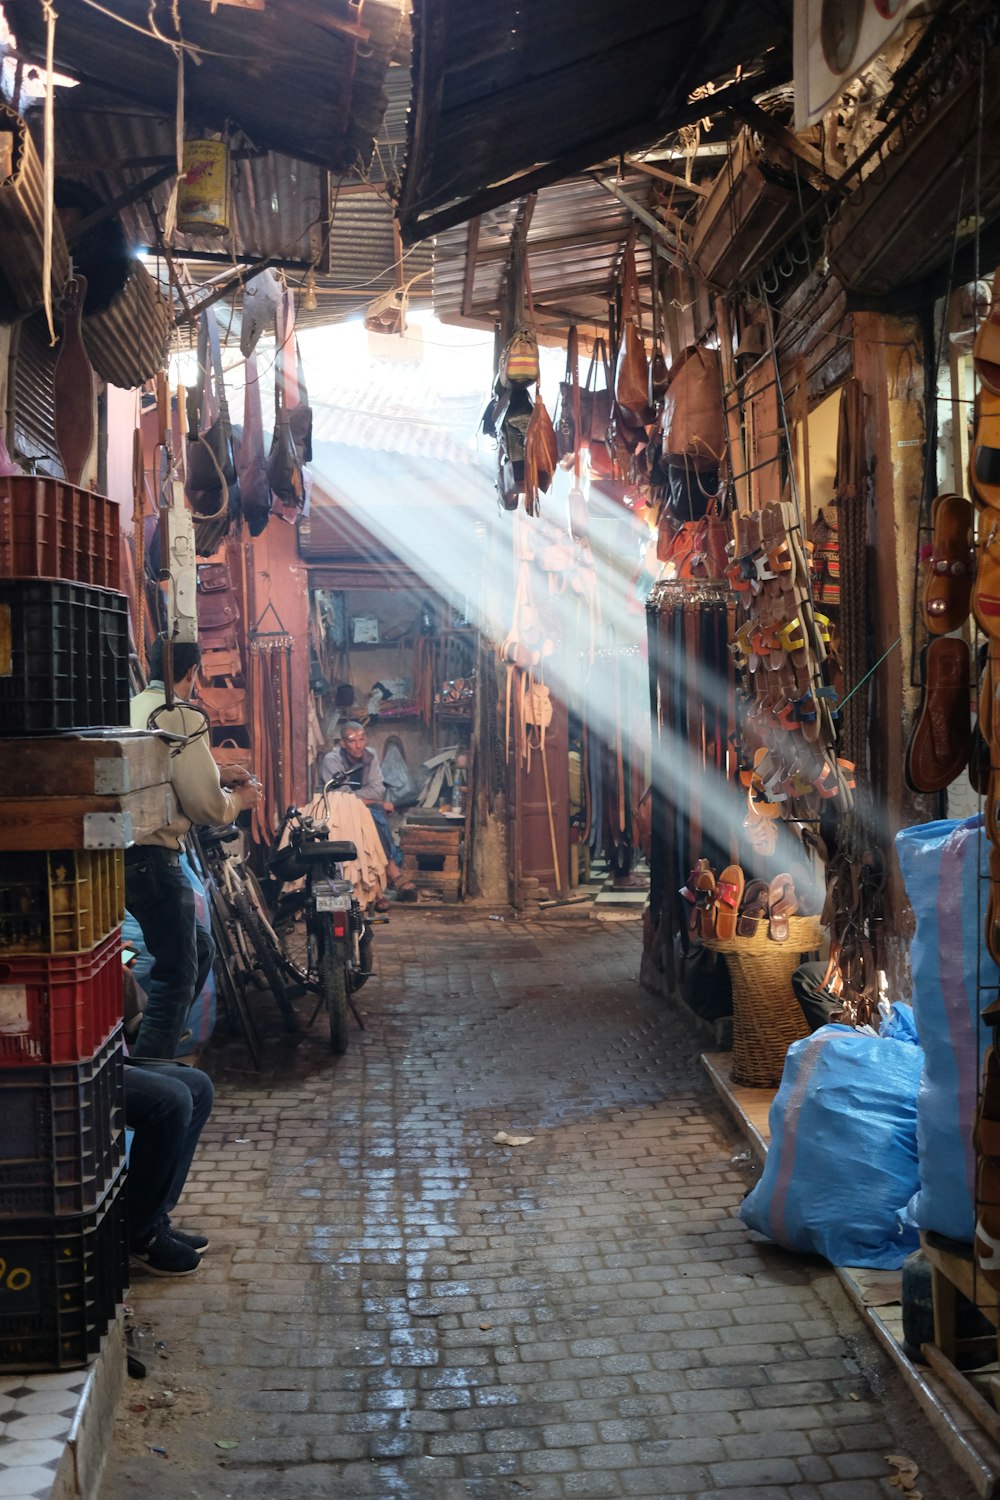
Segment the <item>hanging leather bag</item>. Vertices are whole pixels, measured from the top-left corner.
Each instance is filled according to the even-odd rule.
[[[239,488],[230,418],[226,396],[218,329],[214,309],[208,309],[201,315],[198,344],[198,379],[188,396],[188,440],[186,494],[194,515],[195,547],[198,556],[208,556],[216,552],[239,516]]]
[[[525,439],[525,508],[528,515],[538,514],[538,495],[549,490],[558,462],[557,437],[540,392],[537,392]]]
[[[669,382],[669,368],[663,351],[662,328],[660,312],[661,291],[654,268],[652,284],[652,346],[648,369],[648,403],[651,410],[658,413]]]
[[[285,288],[278,316],[279,352],[275,362],[275,425],[267,466],[268,479],[274,498],[293,513],[301,510],[305,503],[305,483],[304,466],[311,453],[311,413],[301,381],[301,368],[294,336],[294,310],[291,290]],[[300,406],[303,410],[293,416]]]
[[[197,567],[197,588],[200,594],[215,593],[231,593],[233,589],[231,576],[228,565],[224,563],[203,563]]]
[[[610,380],[610,368],[605,340],[599,337],[595,342],[583,392],[581,392],[581,425],[585,430],[589,447],[589,464],[592,475],[609,479],[613,474],[612,458],[607,446],[607,434],[611,423],[613,396]],[[605,385],[598,387],[597,381],[599,371],[603,371]]]
[[[230,728],[245,725],[247,721],[247,692],[245,688],[227,686],[199,685],[198,692],[198,702],[205,710],[213,726]]]
[[[724,419],[720,357],[718,352],[698,345],[686,348],[671,367],[669,383],[664,398],[663,423],[663,453],[668,462],[686,459],[700,466],[711,467],[719,464],[725,448]]]
[[[243,427],[239,457],[239,481],[243,516],[251,536],[256,537],[266,527],[271,511],[271,487],[269,481],[265,454],[261,399],[256,354],[252,353],[245,362],[244,409]]]
[[[225,768],[234,766],[244,770],[252,772],[253,768],[253,755],[252,751],[244,747],[239,746],[233,738],[222,739],[218,745],[211,747],[211,753],[221,773]],[[225,777],[222,782],[225,786]]]
[[[207,644],[205,637],[206,632],[213,633],[227,628],[231,631],[240,618],[240,611],[234,594],[230,592],[205,593],[199,592],[197,598],[197,614],[199,634],[203,647]]]
[[[653,412],[648,400],[649,384],[649,368],[641,325],[641,312],[635,268],[634,245],[630,242],[624,252],[622,290],[622,326],[615,371],[614,394],[623,419],[621,426],[635,430],[643,428],[652,418]]]
[[[577,328],[573,326],[568,330],[565,379],[560,383],[559,398],[554,422],[559,459],[568,459],[576,453],[582,407],[578,368],[579,353]]]

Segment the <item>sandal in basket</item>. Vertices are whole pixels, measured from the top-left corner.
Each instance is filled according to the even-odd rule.
[[[768,901],[769,923],[769,937],[776,942],[786,942],[789,937],[789,918],[798,912],[799,907],[791,874],[783,873],[774,877],[770,884]]]
[[[736,923],[736,937],[753,938],[757,933],[760,920],[767,921],[769,900],[769,887],[767,882],[761,879],[751,879],[746,885]]]
[[[715,936],[722,940],[730,940],[736,935],[737,919],[745,888],[745,876],[740,866],[732,864],[722,870],[716,882],[715,891]]]

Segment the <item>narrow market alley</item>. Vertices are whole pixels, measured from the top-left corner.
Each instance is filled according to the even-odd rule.
[[[247,1071],[241,1045],[219,1032],[209,1060],[218,1095],[177,1221],[210,1234],[212,1246],[196,1276],[173,1283],[135,1276],[130,1303],[151,1355],[148,1378],[126,1382],[102,1500],[293,1500],[332,1495],[348,1500],[560,1500],[568,1496],[738,1497],[742,1500],[870,1500],[893,1495],[887,1453],[916,1462],[922,1500],[966,1500],[972,1493],[853,1310],[830,1267],[753,1240],[735,1214],[752,1177],[747,1153],[702,1073],[698,1043],[672,1011],[638,986],[639,920],[516,922],[483,912],[410,908],[378,932],[378,976],[360,996],[365,1033],[353,1028],[348,1055],[331,1060],[319,1026],[296,1041],[273,1034],[259,1076]],[[496,1143],[500,1131],[525,1143]]]

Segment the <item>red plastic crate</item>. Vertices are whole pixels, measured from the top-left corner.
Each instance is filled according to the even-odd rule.
[[[120,1027],[88,1063],[0,1070],[0,1220],[0,1234],[7,1232],[5,1222],[43,1216],[54,1219],[90,1211],[100,1204],[124,1163],[126,1143],[123,1049]]]
[[[121,931],[117,929],[88,953],[69,955],[30,954],[0,957],[0,1069],[45,1064],[77,1063],[91,1058],[122,1020],[124,1004],[123,973],[121,963]]]
[[[107,589],[120,589],[120,535],[118,502],[50,477],[25,475],[0,477],[0,576],[11,578],[45,578],[80,582]]]

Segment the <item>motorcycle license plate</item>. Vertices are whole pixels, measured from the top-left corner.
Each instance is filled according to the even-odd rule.
[[[349,911],[351,904],[350,897],[341,895],[318,893],[315,899],[316,910],[320,912],[341,911]]]

